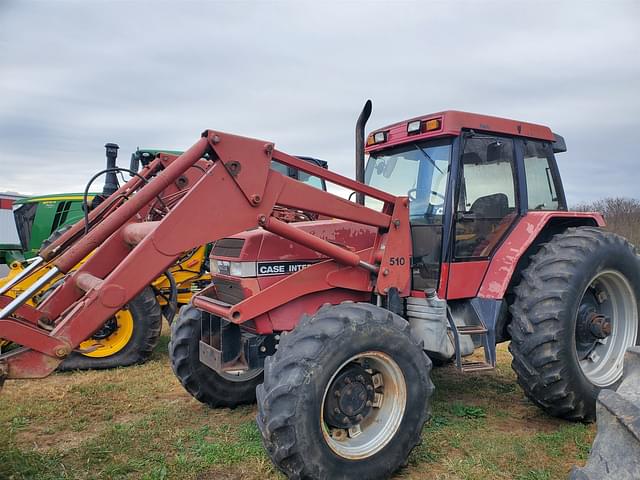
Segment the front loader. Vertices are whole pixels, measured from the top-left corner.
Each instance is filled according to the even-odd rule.
[[[193,294],[210,283],[211,279],[208,269],[208,255],[211,245],[205,244],[186,252],[172,265],[157,278],[139,295],[106,321],[100,329],[79,345],[77,349],[63,361],[57,370],[98,369],[120,367],[143,363],[148,360],[159,339],[163,317],[171,324],[177,310],[189,302]],[[109,142],[106,146],[107,161],[106,178],[102,193],[88,193],[88,186],[85,193],[50,194],[24,198],[17,201],[14,207],[15,221],[22,246],[22,258],[11,262],[8,275],[0,280],[0,287],[21,273],[28,264],[28,260],[34,257],[83,217],[85,203],[92,209],[119,188],[116,172],[120,169],[116,165],[118,145]],[[134,177],[140,168],[162,154],[168,158],[176,158],[183,152],[163,149],[138,149],[131,156],[129,174]],[[318,178],[274,162],[272,167],[291,177],[322,189],[326,189],[324,182]],[[15,284],[5,294],[12,297],[18,296],[45,274],[47,269],[43,268],[37,273]],[[307,213],[281,210],[280,215],[290,222],[310,219]],[[50,287],[30,301],[32,305],[38,303],[63,276],[59,275],[50,283]],[[327,169],[327,162],[311,157],[298,157],[317,165]],[[0,338],[0,351],[11,349],[14,345]],[[82,265],[83,259],[74,269]]]
[[[385,478],[402,465],[419,438],[430,411],[432,358],[454,361],[463,372],[494,368],[496,342],[512,339],[513,366],[527,395],[550,414],[578,420],[592,419],[597,391],[621,380],[624,349],[638,341],[638,300],[640,293],[640,264],[634,248],[622,238],[603,231],[599,214],[568,212],[554,154],[565,150],[563,139],[544,126],[450,110],[412,119],[374,131],[366,140],[369,161],[354,181],[276,150],[272,143],[207,129],[191,148],[174,160],[160,156],[90,213],[88,227],[78,223],[45,249],[24,275],[33,275],[46,266],[49,270],[17,299],[0,297],[0,335],[24,346],[0,357],[3,378],[36,378],[48,375],[67,355],[186,251],[208,242],[215,242],[212,251],[213,284],[196,294],[174,323],[170,351],[174,371],[190,393],[211,406],[232,406],[258,398],[257,422],[267,451],[275,465],[291,478]],[[270,167],[273,160],[356,192],[356,203],[294,180]],[[314,221],[287,224],[277,216],[281,208],[317,214]],[[25,303],[60,273],[65,280],[34,308]],[[484,349],[484,361],[471,363],[464,358],[478,346]],[[73,267],[92,250],[94,254],[74,272]]]

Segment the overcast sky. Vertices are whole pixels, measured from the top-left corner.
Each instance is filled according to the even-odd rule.
[[[104,167],[104,142],[120,143],[120,165],[128,167],[128,157],[137,146],[183,149],[194,143],[203,129],[212,128],[276,142],[277,148],[293,154],[307,154],[328,160],[333,170],[353,176],[353,126],[364,101],[371,97],[374,107],[368,130],[410,117],[446,109],[459,109],[545,124],[565,137],[569,151],[558,158],[570,204],[616,195],[640,197],[640,1],[560,2],[531,1],[363,2],[217,2],[0,1],[0,189],[35,194],[82,190],[89,176]]]

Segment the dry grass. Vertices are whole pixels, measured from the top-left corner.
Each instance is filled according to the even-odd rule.
[[[41,381],[8,381],[0,397],[0,422],[5,432],[0,443],[0,479],[83,479],[104,478],[167,479],[173,478],[222,480],[283,478],[275,471],[262,449],[258,432],[254,424],[255,407],[211,410],[198,403],[185,392],[174,377],[169,366],[166,351],[167,337],[146,365],[119,370],[58,374]],[[436,370],[434,375],[437,391],[433,407],[433,418],[423,432],[423,443],[411,454],[409,465],[396,476],[402,479],[505,479],[540,480],[565,478],[572,465],[584,463],[594,432],[593,427],[568,423],[549,417],[525,400],[510,369],[508,351],[502,346],[499,353],[500,365],[496,371],[483,374],[460,374],[449,367]]]

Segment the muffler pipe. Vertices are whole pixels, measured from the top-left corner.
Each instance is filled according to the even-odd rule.
[[[44,258],[37,256],[31,264],[2,286],[0,288],[0,295],[1,295],[8,291],[17,284],[32,273],[39,266],[44,262]]]
[[[116,166],[116,162],[119,146],[114,143],[105,143],[106,155],[106,169],[109,170],[106,174],[105,181],[102,192],[102,195],[107,198],[119,189],[118,181],[115,170]]]
[[[61,255],[55,260],[55,264],[61,272],[67,273],[88,254],[100,245],[117,230],[121,227],[135,215],[148,203],[201,158],[209,146],[207,137],[203,137],[174,161],[151,181],[143,186],[140,190],[111,214],[98,224],[84,236],[82,240],[73,244]]]
[[[365,167],[364,162],[365,154],[364,150],[365,146],[365,126],[372,112],[372,104],[371,100],[367,100],[356,122],[355,133],[356,146],[355,151],[355,178],[357,182],[364,183],[365,178],[364,177]],[[356,203],[364,206],[364,194],[356,191]]]
[[[15,310],[30,299],[46,284],[59,273],[59,269],[57,267],[53,267],[35,282],[20,295],[17,297],[4,308],[0,312],[0,319],[4,319],[11,315]]]

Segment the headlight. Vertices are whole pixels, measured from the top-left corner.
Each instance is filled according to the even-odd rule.
[[[210,267],[209,269],[211,274],[216,274],[220,273],[218,262],[217,260],[213,259],[211,259],[210,262]]]
[[[237,277],[253,277],[257,276],[256,271],[256,266],[255,262],[230,262],[230,275]]]
[[[218,260],[212,259],[210,263],[210,270],[211,274],[219,274],[243,278],[250,277],[256,277],[256,262],[232,262],[224,260]]]

